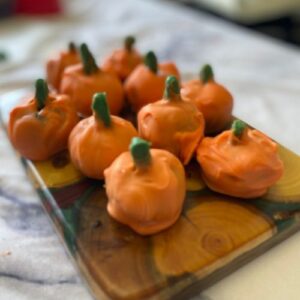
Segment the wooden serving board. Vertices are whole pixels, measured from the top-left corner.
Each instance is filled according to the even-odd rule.
[[[67,151],[58,154],[48,161],[34,163],[25,159],[21,159],[46,209],[96,298],[101,299],[186,299],[191,295],[199,292],[289,236],[300,228],[300,157],[279,145],[279,154],[285,165],[285,172],[282,178],[264,197],[251,200],[242,200],[212,192],[202,183],[197,162],[192,162],[186,169],[188,188],[183,213],[178,221],[170,228],[154,236],[143,237],[110,218],[106,210],[107,199],[103,182],[85,178],[71,164]],[[0,106],[4,126],[7,122],[9,109],[16,104],[16,100],[21,98],[14,94],[3,99]]]

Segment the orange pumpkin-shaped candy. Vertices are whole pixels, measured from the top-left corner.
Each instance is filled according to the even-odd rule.
[[[74,44],[74,43],[70,42],[68,51],[63,51],[61,52],[56,56],[48,60],[46,66],[47,81],[51,86],[57,90],[59,90],[60,85],[61,81],[62,75],[66,67],[80,63],[80,57]]]
[[[202,113],[198,111],[195,105],[181,100],[179,86],[177,79],[173,76],[169,76],[166,80],[166,88],[164,98],[161,100],[144,106],[138,113],[138,128],[141,137],[150,141],[154,148],[160,148],[170,151],[180,159],[184,165],[188,164],[200,141],[203,137],[204,133],[205,122]]]
[[[239,120],[235,120],[231,130],[225,131],[213,138],[209,137],[203,139],[197,151],[197,159],[202,169],[203,178],[210,189],[228,195],[243,198],[250,198],[259,197],[265,194],[268,188],[274,184],[283,175],[284,166],[277,153],[277,144],[259,131],[247,128],[245,123]]]
[[[77,113],[70,99],[67,95],[49,95],[47,85],[44,80],[40,79],[36,81],[36,93],[34,97],[24,104],[16,107],[11,111],[8,126],[8,131],[10,139],[14,147],[19,151],[21,155],[29,159],[38,161],[46,159],[66,148],[69,134],[79,120]]]
[[[103,63],[101,68],[105,71],[110,72],[116,75],[123,81],[127,78],[137,65],[139,65],[143,61],[142,57],[138,51],[133,47],[135,42],[135,38],[131,36],[127,36],[124,42],[124,48],[115,50],[110,56],[105,59]]]
[[[193,102],[203,114],[206,123],[205,134],[210,134],[218,132],[224,129],[227,125],[231,123],[232,118],[233,98],[229,91],[226,88],[215,81],[213,71],[210,65],[205,65],[200,72],[200,79],[192,80],[182,84],[181,93],[183,100]]]
[[[127,79],[124,86],[125,92],[128,100],[133,110],[137,112],[145,105],[156,101],[162,98],[164,90],[165,81],[168,75],[172,75],[176,76],[179,80],[179,73],[176,67],[173,63],[169,62],[162,63],[158,65],[157,63],[157,59],[154,53],[151,51],[146,55],[144,64],[138,65]]]
[[[69,95],[74,103],[78,112],[84,116],[88,116],[92,114],[91,106],[93,95],[98,92],[106,92],[108,105],[112,114],[118,114],[122,108],[124,103],[124,94],[122,85],[119,79],[115,76],[99,69],[95,62],[94,58],[90,52],[86,44],[82,44],[80,48],[82,63],[74,66],[68,67],[63,74],[60,90],[61,92]]]
[[[139,138],[134,138],[130,146],[130,152],[125,152],[120,155],[104,173],[105,177],[106,192],[109,200],[107,206],[108,213],[116,220],[130,227],[139,234],[148,235],[156,233],[174,224],[179,217],[181,212],[185,196],[185,175],[183,166],[177,158],[168,151],[157,149],[149,149],[149,143]]]
[[[137,136],[137,132],[130,122],[116,116],[112,116],[110,115],[105,93],[99,93],[94,96],[92,107],[93,107],[94,115],[80,121],[70,134],[69,141],[69,149],[72,162],[82,173],[88,177],[99,179],[103,179],[103,172],[114,160],[118,155],[127,150],[131,140],[135,136]]]

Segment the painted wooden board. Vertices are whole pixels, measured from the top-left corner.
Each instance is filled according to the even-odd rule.
[[[129,299],[182,299],[199,292],[289,236],[300,228],[300,157],[281,146],[279,152],[285,166],[284,176],[264,197],[246,201],[212,192],[202,183],[197,162],[192,162],[186,169],[188,189],[183,212],[179,220],[170,228],[158,234],[148,237],[142,237],[110,218],[106,210],[107,200],[103,182],[85,178],[72,165],[67,151],[58,154],[48,161],[34,163],[23,158],[21,159],[46,209],[74,260],[81,271],[96,298]],[[9,110],[20,98],[20,93],[13,93],[3,98],[0,107],[3,124],[6,124]]]

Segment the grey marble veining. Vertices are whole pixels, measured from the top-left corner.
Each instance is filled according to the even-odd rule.
[[[299,116],[300,110],[300,57],[299,50],[267,38],[250,33],[205,15],[173,6],[171,2],[127,0],[119,1],[87,1],[85,10],[77,9],[76,15],[70,13],[66,18],[38,19],[31,20],[26,18],[3,21],[0,27],[0,37],[12,52],[13,60],[10,65],[0,66],[0,93],[23,87],[30,88],[36,78],[43,76],[43,62],[50,53],[64,47],[69,39],[88,42],[101,61],[112,49],[118,46],[125,35],[132,33],[137,36],[138,46],[143,52],[153,48],[161,60],[170,59],[177,62],[184,78],[196,77],[202,63],[210,62],[214,66],[217,79],[228,87],[235,96],[235,113],[300,154]],[[0,299],[43,299],[50,300],[65,299],[91,299],[76,270],[71,263],[57,237],[22,167],[1,128],[0,133]],[[278,300],[283,299],[299,300],[300,290],[292,279],[300,277],[299,255],[294,247],[300,246],[300,236],[296,235],[282,245],[206,291],[202,294],[202,299],[230,300],[267,299]],[[274,267],[285,273],[285,284],[274,275]],[[288,266],[286,255],[293,261],[293,268]],[[80,7],[80,1],[74,1],[72,5]],[[16,45],[22,45],[22,51],[18,51]],[[265,278],[271,278],[272,284],[268,284]],[[268,298],[272,290],[272,297]]]

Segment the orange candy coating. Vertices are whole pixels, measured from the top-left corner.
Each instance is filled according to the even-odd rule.
[[[138,129],[141,137],[151,142],[153,147],[168,150],[180,159],[184,165],[188,164],[200,141],[204,135],[205,122],[202,113],[198,111],[196,107],[192,104],[181,100],[180,95],[176,95],[174,100],[163,99],[154,103],[148,104],[141,109],[138,114]]]
[[[166,77],[170,75],[175,75],[179,80],[179,72],[176,66],[171,62],[167,62],[158,64],[158,68],[157,73],[155,73],[149,69],[150,68],[143,64],[137,66],[125,82],[124,89],[129,103],[134,111],[138,112],[141,108],[147,104],[154,102],[162,98],[164,90]]]
[[[67,95],[49,95],[45,107],[38,111],[37,106],[36,99],[32,98],[26,103],[15,108],[11,112],[8,127],[8,131],[10,139],[14,147],[19,151],[21,155],[29,159],[38,161],[47,159],[53,155],[66,148],[69,134],[79,120],[75,109],[70,99]]]
[[[109,200],[107,207],[109,214],[118,221],[130,227],[139,234],[146,235],[153,234],[167,228],[176,222],[180,215],[185,197],[185,178],[184,169],[179,160],[173,155],[165,150],[155,149],[150,149],[151,161],[149,165],[142,167],[136,166],[131,156],[130,152],[125,152],[120,155],[105,172],[105,178],[106,190]]]
[[[106,92],[107,96],[107,100],[112,114],[118,114],[122,108],[124,103],[124,94],[122,85],[118,78],[106,72],[99,70],[93,74],[87,75],[84,73],[82,65],[76,65],[67,68],[64,73],[63,76],[60,89],[61,93],[64,93],[69,95],[74,103],[78,112],[84,116],[88,116],[92,114],[91,106],[93,95],[98,92]]]
[[[114,160],[118,155],[127,150],[131,140],[135,136],[137,136],[137,131],[130,122],[116,116],[110,116],[110,126],[107,125],[94,114],[94,115],[80,121],[70,134],[69,141],[69,149],[72,162],[82,173],[88,177],[99,179],[103,179],[103,172]]]
[[[141,55],[137,50],[133,48],[134,41],[134,37],[127,37],[125,40],[125,44],[123,48],[115,50],[112,54],[105,59],[101,67],[103,71],[109,72],[116,75],[123,81],[127,78],[137,65],[141,64],[143,60]]]
[[[206,124],[205,130],[206,134],[210,134],[218,132],[224,129],[232,120],[233,98],[230,92],[223,86],[215,81],[213,77],[206,82],[200,79],[195,79],[182,84],[181,94],[183,100],[194,103],[197,107],[203,114]]]
[[[58,91],[61,83],[62,75],[65,69],[69,66],[74,65],[80,63],[80,57],[78,53],[75,48],[72,49],[67,50],[69,51],[64,51],[60,52],[57,56],[54,57],[49,59],[46,64],[46,68],[47,80],[50,85]]]
[[[277,153],[277,144],[262,133],[256,130],[249,129],[245,129],[240,138],[236,137],[231,130],[225,131],[214,138],[208,137],[202,140],[197,151],[197,159],[202,169],[203,178],[210,189],[228,195],[243,198],[252,198],[259,197],[265,194],[268,188],[278,181],[283,174],[284,166]]]

